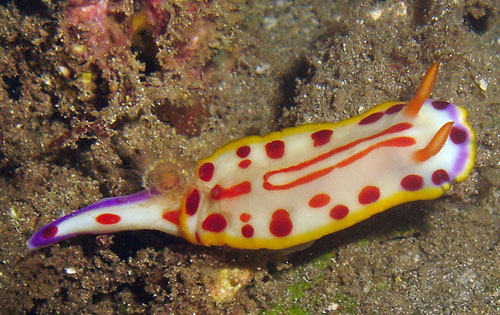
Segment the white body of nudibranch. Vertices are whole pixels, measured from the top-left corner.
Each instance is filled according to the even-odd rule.
[[[195,244],[227,246],[246,249],[283,249],[312,241],[327,234],[344,229],[379,212],[408,201],[437,198],[450,188],[450,183],[465,179],[472,169],[475,155],[475,135],[466,120],[466,110],[449,102],[428,100],[437,73],[438,63],[430,68],[413,100],[409,103],[389,102],[381,104],[363,114],[335,124],[313,124],[290,128],[261,137],[252,136],[230,143],[198,163],[195,173],[182,194],[162,193],[152,189],[128,196],[105,199],[58,220],[42,228],[29,241],[29,248],[42,247],[78,234],[103,233],[137,229],[154,229],[182,237]]]

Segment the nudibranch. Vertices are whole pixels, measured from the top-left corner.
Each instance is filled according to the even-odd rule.
[[[230,143],[217,150],[213,155],[198,162],[194,174],[188,179],[180,193],[164,192],[151,188],[132,195],[105,199],[48,224],[30,238],[28,248],[38,248],[81,234],[109,233],[126,230],[148,229],[157,230],[183,238],[194,244],[224,246],[243,249],[283,249],[311,242],[325,235],[344,229],[396,205],[410,201],[437,198],[450,188],[451,183],[464,180],[472,169],[475,156],[475,134],[466,119],[467,113],[464,108],[448,102],[429,99],[436,77],[439,64],[435,63],[428,70],[414,98],[409,103],[393,102],[383,103],[358,116],[336,123],[309,124],[277,131],[265,136],[251,136]]]

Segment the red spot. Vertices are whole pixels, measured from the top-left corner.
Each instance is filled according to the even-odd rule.
[[[447,106],[448,108],[449,103],[445,101],[433,101],[432,104],[433,107],[438,110],[442,110],[446,108]]]
[[[242,146],[238,148],[236,152],[237,156],[239,156],[241,158],[245,158],[249,155],[250,151],[251,150],[249,146]]]
[[[359,125],[365,125],[373,123],[379,120],[385,114],[382,112],[376,112],[366,117],[359,122]]]
[[[163,214],[163,218],[168,221],[174,224],[179,225],[179,217],[180,211],[178,210],[173,211],[166,212]]]
[[[270,232],[274,235],[278,237],[283,237],[289,235],[292,229],[293,225],[291,220],[290,219],[288,211],[283,209],[279,209],[273,212],[271,224],[270,225]]]
[[[195,232],[195,236],[197,243],[201,243],[201,240],[198,232]]]
[[[332,134],[333,134],[333,131],[332,130],[324,129],[326,130],[321,130],[313,133],[311,136],[314,142],[314,146],[321,146],[329,142]]]
[[[417,175],[408,175],[401,180],[401,186],[406,190],[411,191],[415,191],[421,189],[423,185],[423,179],[421,176]]]
[[[372,186],[365,186],[361,191],[358,197],[359,203],[364,205],[372,203],[378,200],[380,196],[380,191],[378,187]]]
[[[248,238],[252,237],[254,233],[254,229],[252,225],[247,224],[243,226],[241,230],[243,236],[247,238]]]
[[[396,104],[398,105],[394,105],[385,111],[385,114],[392,114],[396,113],[400,111],[404,108],[404,104]]]
[[[195,214],[197,212],[200,200],[200,195],[197,189],[192,189],[194,190],[190,193],[186,199],[186,204],[185,206],[187,214],[191,216]]]
[[[281,158],[284,154],[284,142],[280,140],[276,140],[266,144],[265,148],[268,156],[269,157],[273,159]]]
[[[343,218],[348,214],[349,210],[347,206],[343,205],[336,205],[335,207],[331,209],[330,214],[330,216],[334,219],[339,220]]]
[[[252,216],[250,214],[246,213],[242,213],[240,216],[240,219],[241,221],[246,223],[247,222],[251,219]]]
[[[57,226],[53,225],[53,226],[48,227],[43,230],[41,234],[43,238],[47,239],[50,238],[51,238],[57,234],[58,230]]]
[[[214,166],[212,163],[208,162],[200,166],[198,173],[199,177],[204,181],[209,181],[212,179],[214,170]]]
[[[220,185],[216,185],[211,189],[210,194],[212,199],[215,200],[220,200],[220,199],[236,197],[241,195],[250,193],[251,191],[251,183],[248,181],[246,181],[239,184],[238,184],[226,189],[222,188]]]
[[[241,168],[246,169],[247,167],[251,165],[252,161],[248,159],[246,159],[242,161],[237,165]]]
[[[309,202],[309,206],[312,208],[319,208],[327,205],[330,201],[330,196],[326,194],[317,194],[311,198]]]
[[[97,216],[95,220],[99,223],[105,225],[109,225],[118,223],[121,219],[120,216],[114,214],[106,213],[98,216]]]
[[[217,233],[222,231],[226,228],[227,224],[226,220],[222,215],[218,214],[211,214],[202,222],[202,227],[204,230]]]
[[[467,137],[466,131],[457,127],[453,127],[451,131],[450,136],[451,140],[456,144],[459,144],[464,143]]]
[[[437,185],[441,185],[443,183],[449,182],[449,176],[446,170],[442,169],[440,169],[435,171],[434,171],[432,175],[432,182]]]

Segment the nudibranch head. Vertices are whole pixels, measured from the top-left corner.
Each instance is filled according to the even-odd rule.
[[[437,198],[450,188],[452,182],[464,180],[472,169],[475,156],[475,134],[466,120],[467,112],[461,107],[448,102],[429,99],[439,65],[435,63],[428,71],[416,95],[409,103],[393,102],[383,103],[358,116],[337,123],[311,124],[282,130],[263,137],[251,136],[228,144],[198,163],[194,173],[183,182],[177,182],[175,172],[160,167],[158,173],[173,175],[155,180],[164,190],[152,189],[135,195],[104,200],[49,224],[33,236],[29,246],[34,249],[80,233],[106,233],[129,229],[154,229],[183,237],[194,244],[227,246],[245,249],[283,249],[310,242],[330,233],[344,229],[393,206],[410,201]]]

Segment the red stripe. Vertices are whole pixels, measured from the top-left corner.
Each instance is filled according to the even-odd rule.
[[[264,182],[264,187],[266,187],[266,183],[272,186],[272,184],[268,183],[268,178],[275,174],[282,173],[286,173],[300,170],[304,168],[329,158],[334,155],[354,147],[359,144],[388,134],[400,132],[408,129],[413,126],[409,123],[400,123],[395,125],[394,125],[385,130],[381,132],[368,137],[362,138],[352,142],[340,147],[335,148],[312,159],[293,166],[278,170],[268,172],[263,176]]]
[[[251,184],[248,180],[239,184],[233,186],[229,188],[224,188],[219,185],[216,185],[211,189],[210,194],[212,198],[212,199],[217,200],[225,199],[226,198],[230,198],[250,193],[251,189]]]
[[[294,166],[279,170],[269,172],[264,175],[264,180],[263,187],[267,190],[282,190],[292,188],[301,185],[309,183],[328,174],[336,168],[344,167],[349,165],[364,157],[372,151],[379,148],[386,147],[405,147],[410,146],[416,143],[415,139],[410,137],[397,137],[379,142],[345,159],[334,165],[311,173],[286,184],[276,185],[271,184],[268,180],[270,176],[279,173],[284,173],[299,170],[324,159],[319,159],[321,156]],[[353,143],[360,143],[370,138],[372,139],[393,128],[399,125],[404,125],[402,124],[398,124],[378,134],[365,138],[356,141],[341,147],[332,150],[326,153],[331,155],[345,150],[344,148],[350,148],[354,146]],[[336,153],[329,154],[334,151]]]
[[[285,173],[297,171],[301,170],[307,167],[324,160],[334,155],[354,147],[359,144],[388,134],[397,133],[408,129],[412,127],[412,124],[408,123],[399,123],[388,128],[376,134],[363,138],[357,140],[340,147],[335,148],[316,157],[310,160],[282,169],[268,172],[264,174],[263,179],[264,180],[263,187],[268,190],[271,190],[274,185],[270,184],[268,180],[272,175],[280,173]]]

